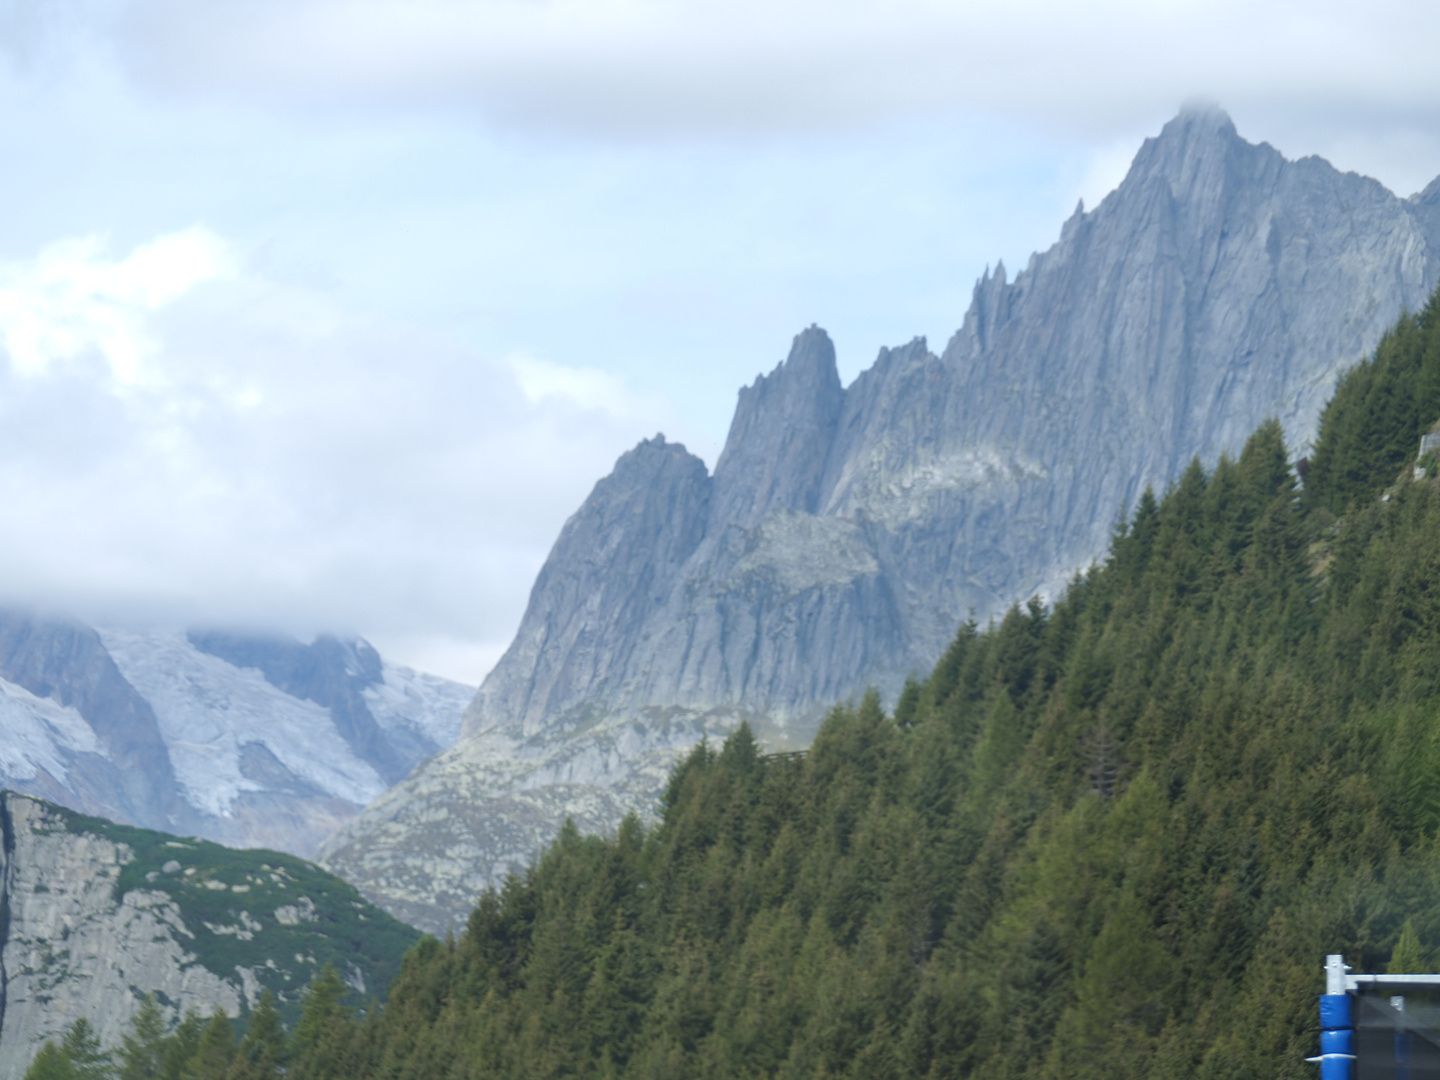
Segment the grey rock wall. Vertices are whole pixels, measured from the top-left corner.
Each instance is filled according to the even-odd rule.
[[[334,965],[352,989],[347,1005],[384,993],[419,934],[359,899],[351,887],[311,864],[272,851],[238,852],[193,838],[114,824],[11,791],[0,793],[0,1080],[19,1078],[46,1039],[59,1038],[76,1019],[88,1018],[105,1048],[116,1048],[147,994],[153,995],[172,1025],[187,1010],[241,1017],[268,991],[291,1028],[300,1016],[304,990],[326,962]]]
[[[815,326],[797,336],[784,363],[743,390],[713,478],[679,446],[648,442],[625,456],[566,525],[538,579],[514,643],[489,676],[467,714],[462,742],[347,826],[319,857],[366,851],[333,864],[379,903],[398,902],[388,877],[417,844],[439,876],[451,855],[477,859],[474,835],[452,850],[439,820],[509,796],[512,787],[496,770],[500,748],[477,737],[508,733],[536,755],[572,753],[576,731],[681,714],[714,730],[748,715],[774,746],[804,745],[828,706],[875,685],[892,704],[908,674],[928,671],[967,616],[983,620],[1036,593],[1050,598],[1103,550],[1120,513],[1148,487],[1163,488],[1196,456],[1211,465],[1270,416],[1279,417],[1299,455],[1340,372],[1363,357],[1402,310],[1424,304],[1440,272],[1440,180],[1410,200],[1314,157],[1289,162],[1270,146],[1246,143],[1221,111],[1185,111],[1141,147],[1124,182],[1089,213],[1079,206],[1054,244],[1011,279],[1002,264],[979,280],[961,326],[938,356],[921,339],[887,350],[846,389],[839,385],[832,342]],[[472,875],[469,894],[446,893],[449,919],[461,920],[483,875]],[[526,828],[532,850],[553,834],[560,818],[540,816]],[[424,874],[408,877],[407,897],[425,893]],[[653,806],[653,784],[624,805]]]
[[[185,943],[194,937],[173,900],[162,891],[135,890],[117,902],[113,889],[123,866],[132,857],[126,846],[100,836],[72,834],[37,800],[0,792],[0,814],[5,840],[0,866],[0,928],[0,1080],[19,1078],[45,1039],[57,1038],[79,1017],[89,1018],[104,1046],[115,1046],[147,991],[208,1015],[216,1008],[238,1017],[243,1000],[241,980],[227,981],[197,963]]]

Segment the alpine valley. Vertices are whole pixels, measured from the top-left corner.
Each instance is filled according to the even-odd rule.
[[[1300,1077],[1321,956],[1344,949],[1371,967],[1431,964],[1440,953],[1440,750],[1435,735],[1438,460],[1414,454],[1440,404],[1440,180],[1408,200],[1367,179],[1244,141],[1223,112],[1195,108],[1144,143],[1123,183],[1017,274],[986,272],[956,333],[937,355],[922,338],[889,350],[847,387],[823,329],[803,329],[783,361],[744,390],[715,469],[658,435],[625,454],[560,531],[511,647],[477,691],[386,664],[364,641],[95,627],[21,611],[0,612],[0,923],[0,1080],[13,1080],[37,1047],[84,1015],[99,1041],[45,1049],[31,1080],[144,1076],[180,1080],[311,1080],[467,1076]],[[118,1071],[85,1055],[127,1039]],[[354,1007],[395,980],[385,1009]]]

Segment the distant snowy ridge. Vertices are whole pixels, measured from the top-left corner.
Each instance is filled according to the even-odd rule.
[[[33,780],[42,770],[63,782],[67,771],[67,762],[74,754],[85,753],[104,756],[104,749],[94,732],[76,710],[37,696],[21,687],[0,678],[0,730],[6,735],[0,743],[0,774],[20,780]]]
[[[204,837],[235,846],[270,847],[309,857],[323,841],[419,762],[454,744],[474,688],[386,662],[365,642],[322,638],[308,645],[290,639],[114,627],[95,629],[77,623],[0,610],[0,785],[116,820]],[[229,654],[254,661],[253,665],[231,662]]]

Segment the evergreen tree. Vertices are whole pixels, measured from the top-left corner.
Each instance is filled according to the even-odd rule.
[[[230,1069],[235,1051],[235,1039],[232,1025],[223,1010],[217,1008],[202,1029],[194,1052],[185,1066],[184,1075],[185,1080],[224,1080]]]
[[[111,1054],[104,1050],[95,1031],[86,1018],[80,1017],[68,1028],[61,1043],[61,1050],[70,1063],[77,1080],[108,1080],[113,1070]]]
[[[119,1056],[118,1080],[160,1080],[164,1072],[165,1050],[165,1023],[163,1013],[152,995],[146,994],[140,1009],[132,1019],[129,1031],[123,1035]]]
[[[47,1040],[30,1064],[24,1075],[24,1080],[79,1080],[79,1075],[67,1053],[52,1040]]]

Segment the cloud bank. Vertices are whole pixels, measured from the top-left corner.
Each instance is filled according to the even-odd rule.
[[[1392,0],[1362,7],[1333,0],[1267,3],[1113,0],[1083,5],[1031,0],[1000,5],[932,0],[319,0],[133,0],[109,6],[103,24],[138,78],[170,88],[223,90],[318,102],[444,104],[505,123],[609,134],[746,133],[855,125],[905,114],[962,106],[1098,134],[1148,118],[1158,99],[1169,108],[1194,95],[1222,96],[1231,108],[1381,110],[1416,123],[1435,119],[1440,78],[1430,47],[1440,30],[1440,9]]]
[[[491,363],[409,327],[389,326],[338,308],[326,297],[265,280],[218,234],[198,226],[116,253],[99,237],[70,238],[0,267],[0,497],[12,525],[0,534],[0,599],[64,609],[98,621],[214,622],[310,632],[382,627],[380,644],[436,653],[452,672],[477,680],[502,646],[555,529],[589,488],[573,463],[612,460],[629,445],[634,422],[663,421],[663,403],[632,396],[619,378],[532,359]]]

